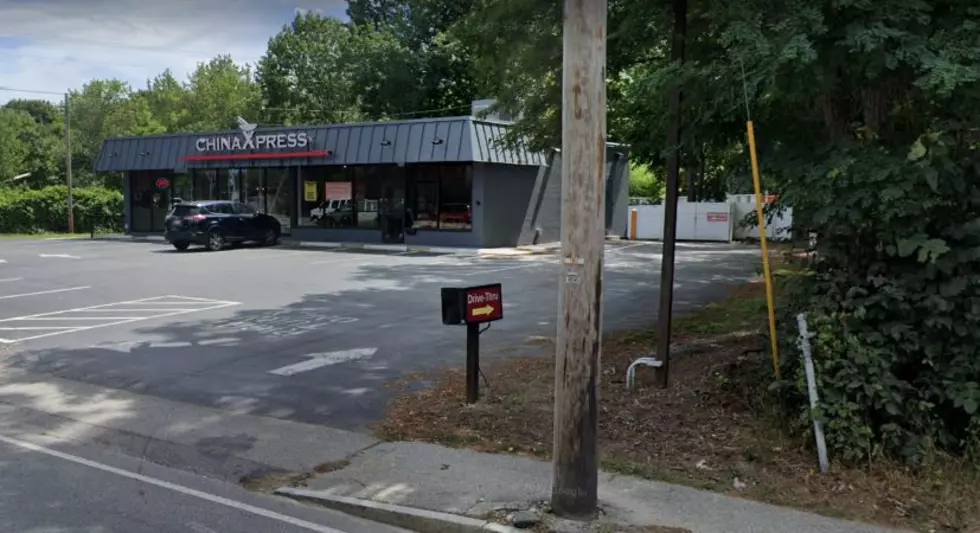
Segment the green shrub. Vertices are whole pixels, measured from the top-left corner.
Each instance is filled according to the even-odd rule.
[[[801,430],[808,427],[809,411],[803,367],[797,346],[796,312],[805,311],[811,333],[821,403],[818,415],[825,421],[828,445],[840,458],[856,461],[884,455],[915,463],[926,462],[935,451],[960,454],[977,450],[980,421],[980,222],[980,149],[953,136],[934,134],[916,141],[910,153],[868,147],[839,152],[820,168],[814,167],[786,192],[786,201],[794,207],[794,222],[818,233],[818,259],[810,276],[800,277],[787,298],[786,316],[782,317],[783,397],[796,416]]]
[[[25,233],[68,232],[67,187],[59,185],[38,189],[15,188],[0,190],[0,233]],[[73,189],[75,232],[88,232],[94,228],[98,230],[121,230],[123,225],[123,196],[119,191],[98,187],[88,187]]]

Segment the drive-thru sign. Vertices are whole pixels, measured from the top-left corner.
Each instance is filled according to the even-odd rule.
[[[467,361],[466,394],[468,403],[475,403],[479,396],[479,337],[482,332],[480,328],[481,324],[492,322],[503,318],[503,301],[501,283],[464,288],[441,288],[442,322],[447,325],[467,325]],[[483,331],[490,327],[489,323]]]
[[[466,289],[465,295],[466,301],[466,310],[465,321],[468,323],[478,323],[494,321],[503,318],[502,300],[501,293],[501,285],[498,284]]]
[[[447,325],[478,324],[499,320],[503,318],[503,301],[501,283],[464,288],[442,288],[442,309],[443,323]]]

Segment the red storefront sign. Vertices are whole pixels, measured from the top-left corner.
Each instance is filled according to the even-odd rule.
[[[723,212],[708,212],[707,215],[707,222],[728,222],[728,214]]]
[[[155,184],[156,188],[161,189],[165,189],[170,187],[170,180],[166,178],[160,178],[156,180]]]

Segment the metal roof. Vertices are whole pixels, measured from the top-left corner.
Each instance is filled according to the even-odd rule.
[[[467,116],[459,117],[353,124],[255,129],[256,136],[306,133],[311,143],[301,154],[284,149],[259,149],[270,157],[190,162],[184,158],[201,154],[195,146],[200,138],[243,136],[241,131],[172,134],[151,136],[110,138],[105,141],[95,167],[96,172],[111,172],[149,170],[184,170],[188,168],[235,168],[284,166],[284,159],[291,165],[350,165],[458,162],[474,162],[534,166],[546,165],[545,156],[522,148],[512,149],[504,146],[502,140],[510,125],[504,122],[477,119]],[[253,154],[256,150],[237,151],[238,156]],[[220,151],[207,154],[219,156],[233,153]],[[284,154],[280,158],[271,154]]]

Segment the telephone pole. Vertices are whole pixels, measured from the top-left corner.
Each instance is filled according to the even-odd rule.
[[[672,307],[675,266],[677,208],[681,152],[681,137],[682,119],[681,114],[682,92],[678,81],[674,81],[668,97],[668,110],[670,118],[667,134],[667,144],[671,151],[667,159],[667,170],[661,275],[656,356],[663,362],[658,375],[660,387],[667,387],[669,383],[670,348],[672,321]],[[671,54],[672,61],[683,65],[685,58],[685,51],[687,12],[687,0],[672,0],[674,15],[673,39]]]
[[[598,393],[600,374],[601,332],[601,310],[605,222],[604,209],[606,138],[606,102],[605,79],[607,0],[564,0],[562,107],[562,255],[556,347],[552,509],[558,516],[585,520],[596,515],[598,502]]]
[[[74,233],[73,197],[72,174],[72,159],[71,136],[70,92],[65,92],[65,133],[66,155],[66,170],[67,192],[68,233]]]

